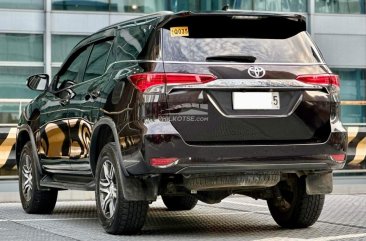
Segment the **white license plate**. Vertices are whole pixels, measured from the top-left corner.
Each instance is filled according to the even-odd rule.
[[[279,92],[233,92],[232,94],[233,108],[235,110],[273,110],[280,109],[280,99]]]

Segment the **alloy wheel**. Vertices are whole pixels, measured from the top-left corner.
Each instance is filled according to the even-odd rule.
[[[22,167],[22,192],[24,197],[26,201],[29,201],[32,197],[33,182],[32,171],[32,164],[31,159],[29,155],[25,155],[25,161]]]
[[[108,160],[106,160],[103,164],[103,165],[102,169],[100,173],[99,192],[100,198],[99,197],[101,207],[104,215],[106,218],[110,218],[114,215],[115,211],[116,204],[117,198],[117,187],[115,173],[115,169],[112,163]]]

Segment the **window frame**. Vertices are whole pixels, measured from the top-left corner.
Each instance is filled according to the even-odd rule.
[[[61,73],[67,70],[77,57],[79,57],[85,50],[87,55],[86,56],[79,70],[77,77],[77,79],[82,78],[79,76],[83,76],[83,74],[85,70],[85,66],[89,58],[92,47],[92,43],[82,47],[70,55],[57,73],[54,77],[50,86],[51,88],[50,92],[54,93],[58,93],[62,91],[71,87],[71,86],[61,89],[57,89],[57,85],[59,81],[60,73]]]
[[[105,41],[112,40],[113,44],[112,44],[108,54],[107,61],[114,43],[115,37],[117,32],[115,28],[110,28],[105,30],[98,32],[88,37],[87,37],[78,44],[76,46],[69,55],[64,63],[59,70],[54,76],[50,85],[49,90],[52,93],[56,94],[72,87],[80,84],[84,82],[84,76],[85,72],[90,56],[92,50],[95,44]],[[87,55],[79,71],[78,76],[82,81],[72,86],[69,86],[65,88],[58,90],[56,87],[59,80],[60,73],[66,70],[71,64],[83,51],[87,51]]]
[[[91,44],[92,46],[91,50],[90,50],[88,58],[85,64],[85,67],[82,73],[81,83],[97,78],[104,75],[106,70],[106,65],[110,56],[112,48],[114,44],[115,37],[114,36],[110,36],[96,41]],[[95,46],[102,43],[109,42],[107,41],[111,41],[112,44],[110,46],[107,55],[104,65],[104,72],[100,76],[85,80],[85,74],[88,67],[89,62],[91,55],[93,52]]]

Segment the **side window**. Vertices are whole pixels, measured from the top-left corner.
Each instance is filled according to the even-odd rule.
[[[149,24],[139,25],[120,29],[117,36],[117,43],[116,54],[118,61],[125,60],[132,60],[139,59],[139,56],[144,49],[147,41],[151,33],[154,29],[154,23]]]
[[[58,79],[56,85],[56,90],[60,90],[65,88],[69,86],[80,82],[81,74],[80,70],[81,71],[83,67],[88,56],[89,51],[90,47],[88,47],[78,54],[71,63],[58,74]]]
[[[111,40],[107,41],[95,44],[90,55],[85,72],[84,77],[84,81],[92,79],[100,76],[104,74],[106,66],[108,55],[113,42],[114,41]]]

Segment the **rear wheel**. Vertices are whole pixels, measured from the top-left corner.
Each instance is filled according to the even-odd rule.
[[[191,195],[185,195],[183,196],[162,196],[162,199],[165,205],[169,210],[176,211],[189,210],[193,209],[196,205],[198,201],[199,200],[195,197]]]
[[[282,201],[277,200],[274,198],[267,201],[270,212],[272,216],[276,223],[282,227],[287,228],[305,228],[310,226],[314,224],[318,219],[321,213],[323,207],[325,195],[307,195],[305,188],[305,178],[297,178],[289,182],[284,183],[280,183],[279,190],[283,199]]]
[[[148,209],[148,201],[126,201],[123,196],[121,175],[123,175],[122,170],[120,169],[118,164],[117,149],[114,143],[110,143],[104,146],[99,156],[96,168],[96,201],[99,220],[106,232],[113,234],[135,234],[141,230],[145,221]]]
[[[34,162],[35,162],[31,147],[31,143],[29,140],[24,146],[21,153],[19,165],[19,189],[20,197],[23,209],[28,213],[33,214],[48,214],[52,212],[55,206],[57,199],[58,191],[54,189],[48,191],[38,190],[36,183],[34,178],[36,173]]]

